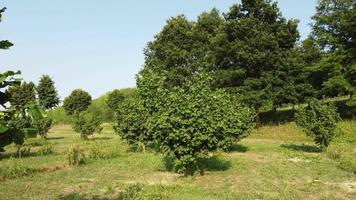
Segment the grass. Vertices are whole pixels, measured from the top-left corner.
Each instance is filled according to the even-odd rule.
[[[169,170],[166,159],[162,155],[151,152],[142,153],[130,151],[128,146],[115,135],[109,125],[105,125],[103,133],[84,141],[66,125],[55,126],[49,133],[47,143],[37,139],[29,139],[25,145],[31,147],[29,152],[20,159],[15,158],[17,148],[13,146],[8,146],[5,153],[1,153],[0,168],[0,200],[33,199],[203,199],[351,199],[356,198],[356,173],[355,169],[356,147],[356,121],[345,121],[339,125],[344,130],[345,134],[337,140],[324,153],[315,147],[311,139],[307,137],[291,122],[283,125],[267,126],[254,130],[252,135],[232,147],[230,153],[216,152],[214,158],[207,160],[208,170],[204,176],[195,176],[186,178]],[[68,165],[67,148],[73,145],[79,146],[86,156],[86,165],[72,166]],[[49,145],[50,153],[43,154],[44,145]]]

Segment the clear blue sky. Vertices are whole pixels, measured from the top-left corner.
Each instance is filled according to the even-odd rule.
[[[21,70],[23,78],[27,81],[38,82],[39,77],[43,74],[49,74],[55,81],[62,99],[74,89],[81,88],[91,93],[93,97],[97,97],[113,89],[135,86],[135,75],[139,70],[144,62],[143,49],[147,43],[159,32],[167,19],[178,14],[184,14],[190,19],[194,20],[199,13],[216,7],[222,12],[226,12],[231,5],[240,1],[225,0],[111,0],[1,0],[0,7],[6,6],[8,8],[0,25],[0,39],[8,39],[16,45],[9,50],[0,52],[0,71],[9,70]],[[299,29],[303,38],[309,34],[310,30],[309,23],[311,22],[310,18],[314,13],[317,0],[279,0],[279,5],[285,17],[300,19]]]

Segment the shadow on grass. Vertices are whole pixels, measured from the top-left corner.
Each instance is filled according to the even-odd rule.
[[[112,137],[99,137],[95,138],[90,138],[89,141],[97,141],[106,140],[110,140],[114,138]]]
[[[66,138],[64,137],[50,137],[46,138],[46,140],[60,140]]]
[[[1,154],[0,152],[0,160],[4,159],[8,159],[12,157],[13,158],[19,158],[18,154],[15,152],[7,153],[2,152]],[[28,152],[26,153],[22,155],[21,154],[21,158],[32,157],[36,157],[39,155],[35,152]]]
[[[303,145],[289,144],[282,144],[281,147],[284,148],[294,151],[301,151],[311,153],[317,153],[321,152],[321,149],[315,146],[302,144]]]
[[[230,161],[221,159],[214,156],[212,157],[204,159],[203,159],[199,162],[205,167],[203,168],[207,171],[224,171],[228,170],[231,166],[231,162]],[[167,171],[174,172],[172,171],[176,172],[176,170],[174,168],[174,159],[175,158],[166,156],[163,159],[164,164]]]
[[[228,152],[237,152],[244,153],[248,151],[249,149],[249,148],[243,145],[239,144],[233,144],[228,150]]]

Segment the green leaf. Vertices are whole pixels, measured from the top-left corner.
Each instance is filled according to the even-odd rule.
[[[5,124],[0,122],[0,134],[2,134],[8,131],[9,129]]]
[[[0,49],[7,49],[11,47],[12,45],[13,47],[13,44],[7,40],[2,40],[4,41],[0,41]]]

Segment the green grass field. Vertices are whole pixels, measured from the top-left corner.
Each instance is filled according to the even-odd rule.
[[[107,123],[102,134],[93,136],[87,141],[82,141],[78,134],[74,133],[68,125],[56,126],[50,131],[47,142],[51,143],[53,151],[50,155],[41,155],[37,153],[43,149],[44,143],[39,139],[31,139],[25,142],[25,146],[29,151],[20,159],[14,158],[16,151],[15,146],[8,146],[5,153],[1,153],[0,170],[0,199],[18,200],[31,199],[154,199],[305,199],[356,199],[356,121],[346,121],[339,125],[346,133],[331,145],[325,152],[321,152],[314,145],[311,139],[306,137],[293,123],[275,126],[267,126],[254,130],[252,135],[234,146],[230,153],[218,152],[207,161],[208,167],[206,174],[202,176],[185,177],[170,170],[169,162],[161,155],[149,151],[144,153],[130,151],[129,146],[119,139]],[[77,143],[83,150],[87,158],[86,164],[74,167],[68,165],[66,150],[68,146]]]

